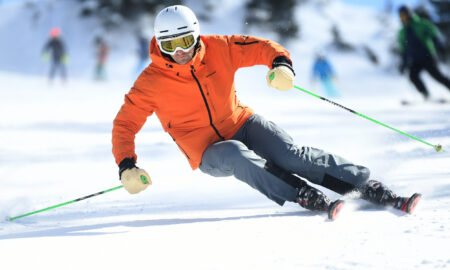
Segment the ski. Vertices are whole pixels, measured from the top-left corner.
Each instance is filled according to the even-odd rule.
[[[345,202],[343,200],[339,200],[339,199],[337,200],[332,202],[329,207],[327,211],[328,211],[328,218],[333,221],[334,220],[336,219],[340,212]]]
[[[403,100],[401,101],[401,105],[406,106],[416,105],[427,104],[450,104],[450,100],[444,99],[435,99],[435,100],[417,101]]]
[[[414,193],[411,197],[407,198],[399,198],[399,199],[394,206],[394,208],[398,209],[408,214],[412,214],[414,211],[417,204],[420,200],[421,198],[421,194],[417,193]]]

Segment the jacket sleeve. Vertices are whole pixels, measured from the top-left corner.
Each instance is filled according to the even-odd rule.
[[[236,70],[242,67],[247,67],[255,65],[265,65],[272,69],[272,64],[274,59],[279,56],[285,56],[292,63],[289,52],[279,44],[275,42],[266,39],[258,38],[251,36],[234,35],[232,36],[227,36],[227,40],[234,69]]]
[[[125,95],[125,101],[113,122],[112,139],[112,150],[116,163],[119,164],[125,158],[134,158],[137,162],[137,156],[135,153],[135,136],[140,130],[146,121],[147,117],[151,116],[155,109],[155,103],[152,95],[152,91],[148,89],[148,80],[147,80],[144,72],[137,80],[127,95]]]
[[[427,20],[424,20],[424,23],[428,30],[426,31],[429,33],[430,37],[433,42],[434,46],[439,53],[444,54],[445,54],[445,50],[444,45],[441,39],[439,30],[436,25],[434,25],[431,21]]]
[[[50,49],[51,45],[51,40],[49,40],[49,42],[48,40],[42,49],[42,54],[46,52]]]
[[[439,36],[439,32],[438,28],[430,21],[425,19],[423,21],[424,26],[427,28],[427,31],[432,39]]]

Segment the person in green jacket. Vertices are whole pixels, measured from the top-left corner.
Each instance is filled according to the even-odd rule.
[[[406,6],[401,6],[399,9],[399,16],[403,26],[398,34],[398,40],[402,57],[402,62],[400,66],[400,71],[403,75],[406,69],[409,69],[409,77],[412,82],[420,93],[424,96],[426,101],[429,97],[429,93],[425,85],[419,75],[422,70],[426,70],[436,80],[444,85],[450,90],[450,79],[443,74],[439,69],[437,64],[438,58],[437,49],[443,48],[441,41],[439,39],[439,32],[436,26],[432,24],[429,20],[421,18]]]

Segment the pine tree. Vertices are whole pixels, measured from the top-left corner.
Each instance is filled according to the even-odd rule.
[[[430,4],[433,6],[436,13],[437,20],[435,20],[436,25],[439,29],[443,37],[447,39],[444,44],[445,50],[447,55],[450,55],[450,1],[446,0],[429,0]]]
[[[300,27],[296,21],[294,12],[298,3],[303,1],[287,0],[249,0],[246,5],[246,15],[245,19],[246,23],[245,27],[247,28],[256,26],[257,27],[277,34],[279,42],[286,42],[291,39],[299,37]]]
[[[105,28],[108,29],[113,28],[122,23],[123,21],[134,22],[139,20],[142,15],[155,15],[161,9],[167,6],[178,4],[183,4],[183,0],[168,0],[164,1],[156,0],[77,0],[82,3],[81,16],[86,17],[92,16],[100,18]]]

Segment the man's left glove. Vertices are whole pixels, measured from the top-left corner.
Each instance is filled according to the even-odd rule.
[[[135,162],[134,158],[125,158],[119,165],[119,175],[123,185],[126,190],[131,194],[135,194],[146,189],[150,185],[152,184],[151,179],[146,171],[135,166]]]
[[[272,65],[272,69],[268,72],[266,77],[267,83],[270,87],[273,87],[279,90],[284,91],[290,90],[293,87],[294,83],[295,74],[292,68],[291,63],[286,57],[282,56],[275,58]]]

